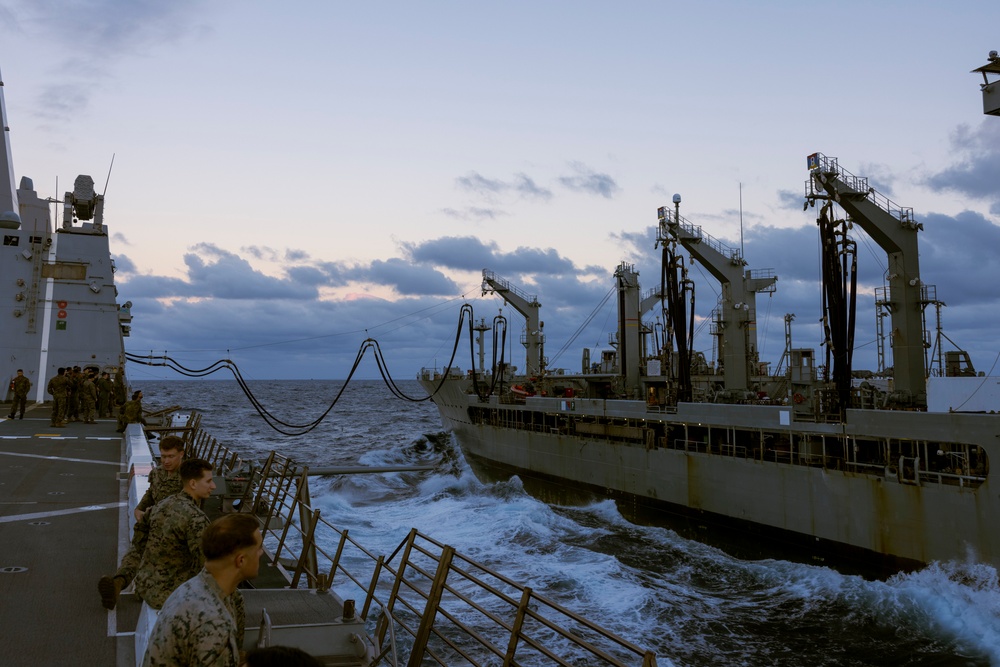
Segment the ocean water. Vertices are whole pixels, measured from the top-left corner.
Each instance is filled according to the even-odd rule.
[[[524,492],[518,479],[483,482],[474,475],[430,402],[407,402],[393,397],[380,381],[352,381],[319,427],[300,437],[281,436],[266,425],[234,381],[132,379],[144,392],[146,409],[176,405],[203,412],[203,428],[236,451],[265,455],[272,449],[310,465],[433,464],[433,471],[315,478],[311,485],[313,499],[327,521],[348,529],[374,551],[389,554],[412,527],[521,582],[642,646],[656,651],[659,665],[990,665],[1000,667],[1000,586],[995,568],[967,563],[935,563],[922,570],[876,582],[823,567],[780,560],[744,561],[663,528],[633,525],[621,517],[612,501],[600,501],[579,508],[545,505]],[[309,423],[328,408],[343,384],[325,381],[251,382],[253,392],[268,411],[288,423]],[[416,381],[398,383],[410,396],[424,396]]]

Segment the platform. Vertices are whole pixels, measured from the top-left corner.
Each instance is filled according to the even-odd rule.
[[[35,405],[28,409],[23,420],[0,420],[0,628],[0,655],[5,665],[119,665],[117,644],[131,642],[129,631],[120,627],[116,613],[103,609],[97,590],[99,576],[113,573],[117,567],[120,511],[127,491],[122,458],[122,441],[114,419],[99,420],[94,426],[75,421],[62,428],[51,428],[49,405]]]

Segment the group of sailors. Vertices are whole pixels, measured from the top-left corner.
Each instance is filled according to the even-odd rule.
[[[112,416],[114,408],[125,405],[126,392],[123,381],[113,381],[109,372],[98,373],[97,368],[89,368],[84,371],[78,366],[65,368],[59,367],[57,374],[50,379],[47,386],[47,391],[52,397],[53,403],[51,417],[51,427],[64,427],[68,422],[81,421],[86,424],[95,424],[97,418],[107,418]]]
[[[322,663],[299,649],[277,646],[242,652],[246,611],[239,584],[257,576],[263,551],[260,527],[257,517],[247,513],[229,513],[211,522],[201,507],[215,488],[212,464],[199,458],[184,459],[186,442],[178,436],[166,436],[159,442],[160,464],[149,474],[149,487],[134,511],[136,520],[131,545],[114,575],[100,577],[97,588],[104,608],[115,609],[122,590],[134,582],[134,592],[150,609],[158,611],[141,664],[150,667],[196,665],[266,667],[270,665],[317,667]]]

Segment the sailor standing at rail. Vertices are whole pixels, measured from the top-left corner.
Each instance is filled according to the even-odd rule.
[[[196,574],[205,562],[201,547],[202,533],[210,522],[200,506],[216,487],[212,475],[213,469],[211,464],[201,459],[189,459],[180,465],[182,491],[156,504],[149,513],[149,537],[135,579],[135,591],[152,609],[160,609],[167,598],[179,585]]]
[[[146,667],[171,667],[213,665],[219,667],[238,667],[243,637],[242,618],[242,596],[237,589],[240,583],[257,576],[263,549],[259,523],[252,514],[227,514],[212,522],[205,530],[201,542],[201,547],[207,560],[202,570],[181,585],[167,598],[152,630],[142,665]]]
[[[135,508],[136,523],[134,527],[131,545],[124,556],[116,573],[112,576],[102,576],[97,584],[103,606],[110,610],[115,608],[120,593],[134,578],[143,556],[149,534],[149,511],[152,507],[168,497],[181,492],[183,487],[179,471],[183,458],[185,444],[182,438],[170,435],[163,438],[159,444],[160,458],[159,465],[151,471],[148,477],[149,486]]]

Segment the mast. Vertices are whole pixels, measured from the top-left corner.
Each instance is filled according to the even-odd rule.
[[[7,215],[12,212],[17,216],[16,221],[20,220],[18,202],[9,136],[9,129],[4,97],[2,74],[0,74],[0,128],[2,128],[2,138],[0,148],[0,222],[5,221],[9,223],[15,222],[15,218],[7,219],[11,216]]]
[[[725,245],[679,215],[678,211],[671,212],[668,207],[661,207],[658,212],[662,238],[668,232],[721,283],[722,291],[719,327],[721,337],[720,356],[723,361],[726,390],[745,391],[749,389],[750,361],[755,360],[757,348],[756,331],[756,292],[773,292],[777,279],[772,270],[745,271],[746,262],[740,250]],[[680,198],[675,194],[675,207]]]
[[[891,320],[891,341],[893,353],[893,374],[896,393],[917,406],[926,406],[926,379],[924,349],[923,307],[925,287],[920,278],[917,233],[924,227],[915,221],[912,208],[899,206],[868,185],[868,179],[856,176],[839,167],[837,159],[816,153],[808,157],[811,178],[807,183],[807,204],[818,199],[831,199],[844,209],[854,223],[859,225],[887,254],[888,306]]]
[[[525,374],[529,377],[535,377],[541,374],[543,370],[543,361],[541,351],[544,337],[539,316],[540,304],[536,296],[524,293],[507,280],[488,270],[483,268],[482,295],[493,292],[499,295],[526,319],[525,330],[521,338],[522,343],[526,349],[526,365]]]
[[[639,396],[642,359],[640,345],[640,326],[641,322],[640,301],[640,290],[638,280],[638,274],[633,265],[622,262],[615,272],[619,297],[618,302],[618,345],[619,365],[627,395],[632,398]]]

